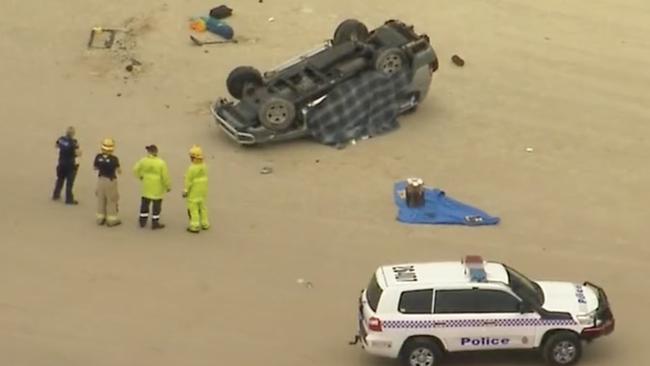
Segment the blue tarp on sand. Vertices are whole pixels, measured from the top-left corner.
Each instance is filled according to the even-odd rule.
[[[439,224],[462,225],[476,226],[483,225],[496,225],[501,220],[497,217],[491,216],[485,212],[474,207],[465,204],[446,196],[445,192],[438,189],[425,188],[425,205],[417,208],[411,208],[406,205],[404,190],[407,182],[403,181],[394,184],[394,200],[399,209],[397,220],[405,223],[424,224]]]

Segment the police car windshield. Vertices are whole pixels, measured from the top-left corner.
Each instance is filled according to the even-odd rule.
[[[534,306],[539,307],[544,303],[544,296],[543,292],[538,284],[511,268],[504,266],[507,272],[509,281],[509,285],[516,294],[524,300]]]

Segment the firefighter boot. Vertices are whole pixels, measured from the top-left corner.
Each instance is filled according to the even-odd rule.
[[[153,220],[151,226],[152,230],[162,229],[166,226],[165,225],[161,223],[157,220]]]
[[[121,220],[120,220],[117,218],[111,218],[106,220],[106,226],[108,227],[112,227],[116,226],[121,225]]]
[[[141,228],[144,228],[146,226],[148,219],[148,214],[140,214],[139,219],[139,224]]]

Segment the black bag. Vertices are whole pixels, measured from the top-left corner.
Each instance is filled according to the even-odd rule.
[[[210,11],[209,15],[212,17],[217,19],[221,19],[229,17],[232,13],[232,9],[225,5],[220,5],[210,10]]]

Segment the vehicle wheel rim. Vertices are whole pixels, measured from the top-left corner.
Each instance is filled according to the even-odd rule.
[[[363,31],[359,29],[358,29],[350,33],[349,39],[352,41],[359,41],[363,39],[365,37],[362,37]]]
[[[571,342],[567,341],[564,341],[557,344],[553,349],[553,358],[557,363],[562,364],[567,364],[574,360],[577,353],[577,349],[575,345]]]
[[[433,366],[434,362],[434,356],[432,352],[428,349],[424,348],[418,348],[411,352],[409,359],[410,366]]]
[[[273,124],[278,125],[283,124],[286,120],[289,113],[288,109],[284,104],[276,103],[269,106],[266,112],[266,117],[269,122]]]
[[[401,57],[397,54],[391,54],[386,56],[381,64],[381,68],[383,72],[390,75],[400,70],[402,66],[402,61]]]

